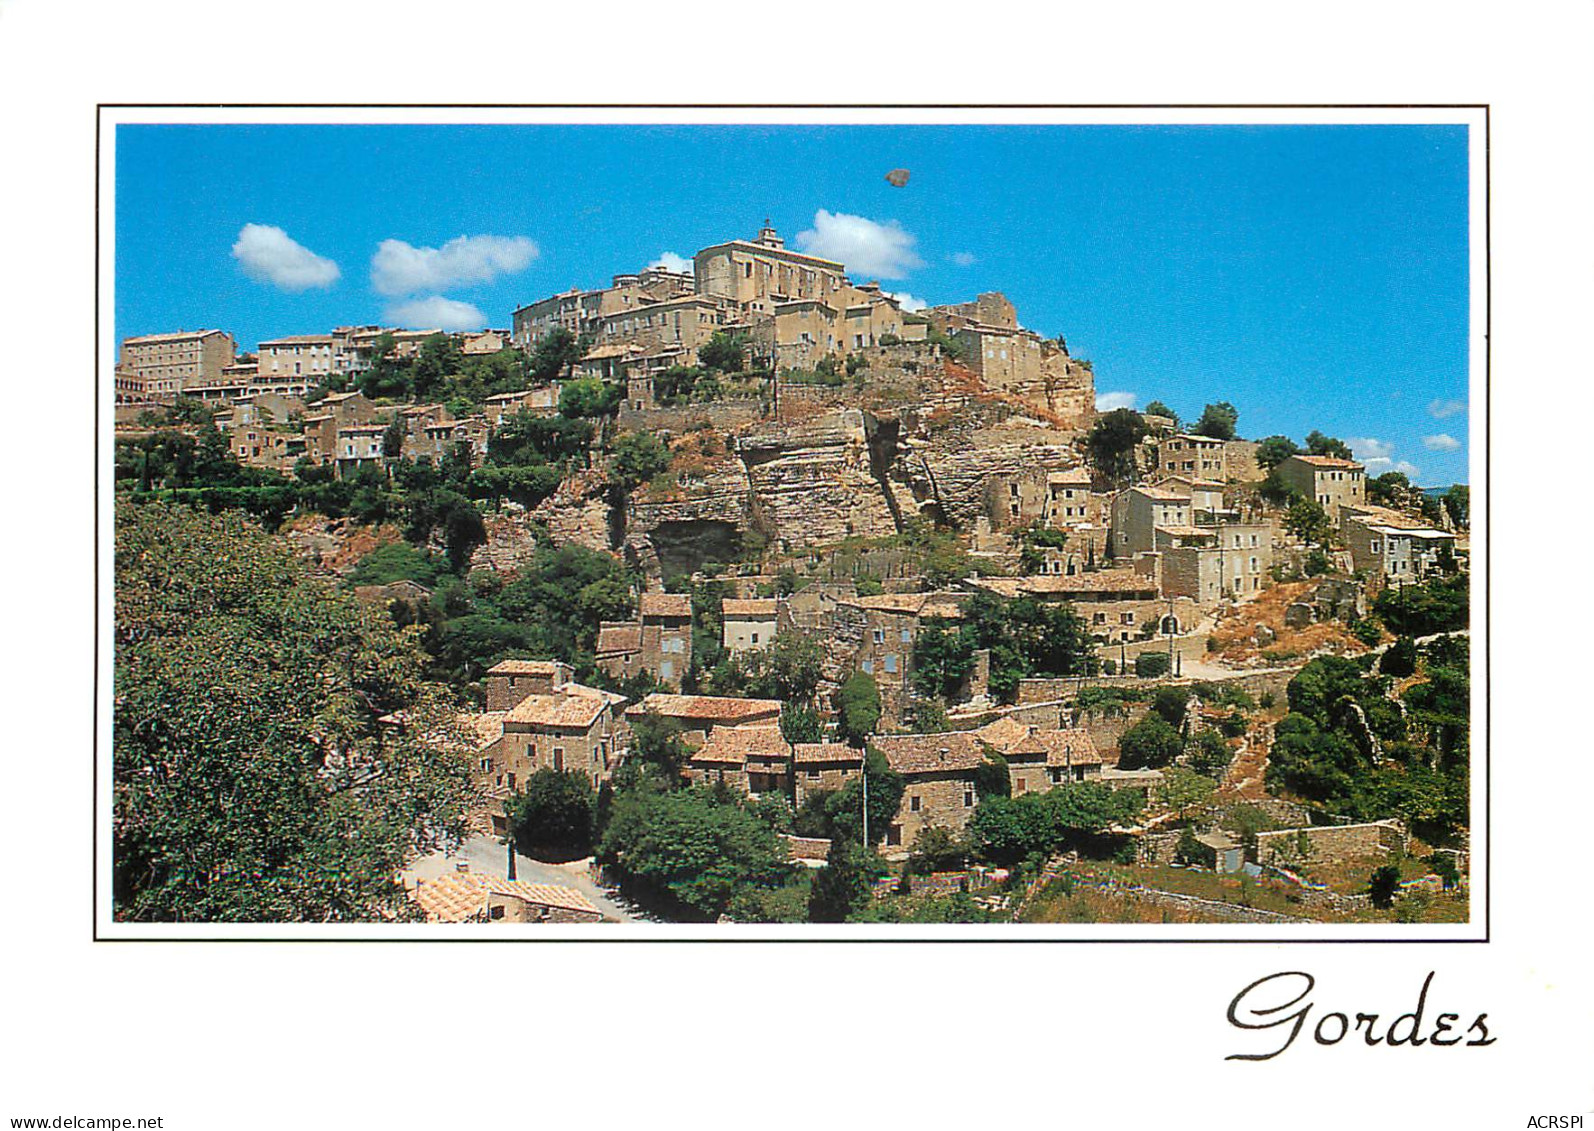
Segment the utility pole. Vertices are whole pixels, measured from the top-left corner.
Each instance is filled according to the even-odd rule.
[[[864,750],[862,761],[862,821],[864,849],[868,850],[871,846],[869,835],[868,815],[867,772],[867,745]]]

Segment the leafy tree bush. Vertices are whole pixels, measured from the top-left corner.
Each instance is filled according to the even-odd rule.
[[[445,567],[434,555],[406,543],[396,542],[378,547],[363,556],[345,580],[352,586],[375,586],[386,585],[401,580],[412,580],[430,588],[436,585]]]
[[[569,419],[597,418],[614,415],[624,399],[624,387],[617,382],[606,382],[598,377],[575,379],[566,383],[561,390],[559,401],[559,415]]]
[[[669,469],[671,462],[671,454],[667,446],[652,433],[627,433],[615,442],[610,466],[611,474],[623,492],[627,493]]]
[[[1349,460],[1355,458],[1351,449],[1344,441],[1326,435],[1319,431],[1315,430],[1306,436],[1306,445],[1308,454]]]
[[[1092,461],[1099,472],[1108,479],[1123,481],[1131,479],[1135,471],[1134,456],[1135,449],[1148,432],[1145,422],[1139,414],[1125,408],[1111,411],[1100,416],[1087,436],[1086,447]]]
[[[698,352],[699,360],[704,367],[726,373],[739,373],[743,370],[746,360],[747,340],[745,335],[723,331],[716,331],[709,340],[700,347]]]
[[[1171,669],[1171,662],[1168,653],[1161,651],[1141,651],[1135,658],[1135,674],[1141,678],[1157,678],[1168,674]]]
[[[591,345],[563,328],[556,328],[542,338],[533,349],[528,361],[528,375],[536,382],[545,384],[558,378],[583,357]]]
[[[519,791],[504,803],[511,837],[521,852],[535,859],[572,859],[590,854],[593,843],[596,795],[586,775],[578,771],[560,772],[545,768],[531,775]]]
[[[981,858],[1006,865],[1067,848],[1086,849],[1095,845],[1099,836],[1112,826],[1136,818],[1145,803],[1139,791],[1115,790],[1098,783],[1070,783],[1042,793],[1023,794],[1015,798],[992,797],[980,803],[969,823],[970,843]]]
[[[1191,742],[1188,757],[1190,767],[1198,773],[1219,779],[1235,754],[1220,733],[1212,729],[1204,728],[1197,731]]]
[[[718,801],[710,790],[696,788],[659,792],[639,787],[618,793],[600,844],[599,860],[616,870],[624,890],[644,902],[685,918],[711,921],[726,911],[733,899],[750,887],[771,890],[783,887],[794,877],[784,844],[766,823],[733,802]]]
[[[1375,600],[1374,609],[1380,619],[1391,631],[1403,636],[1419,637],[1459,631],[1467,628],[1469,623],[1469,602],[1468,579],[1464,576],[1449,578],[1435,578],[1421,584],[1384,589]]]
[[[1151,415],[1165,417],[1171,419],[1177,428],[1179,421],[1179,415],[1162,401],[1153,399],[1145,408],[1144,415]]]
[[[159,503],[117,506],[114,591],[113,900],[117,919],[143,921],[331,921],[410,917],[414,909],[393,877],[415,851],[458,843],[472,791],[451,692],[421,678],[425,657],[382,613],[309,576],[292,551],[234,513],[215,515]],[[396,733],[376,721],[397,710],[412,724]]]
[[[838,714],[838,729],[843,740],[854,746],[862,746],[878,724],[882,708],[878,688],[872,676],[860,671],[854,673],[840,686],[835,697],[835,707]]]
[[[1182,749],[1182,742],[1177,731],[1156,713],[1148,713],[1144,718],[1126,730],[1119,740],[1119,767],[1126,770],[1159,768],[1169,765]]]
[[[1180,820],[1187,820],[1191,812],[1206,803],[1211,797],[1216,788],[1216,783],[1208,776],[1202,773],[1176,766],[1170,766],[1163,770],[1162,779],[1155,788],[1156,799],[1163,805],[1174,812]]]
[[[1289,437],[1281,435],[1273,435],[1258,441],[1256,460],[1259,467],[1265,472],[1270,472],[1286,458],[1299,453],[1300,449]]]
[[[1183,724],[1192,688],[1169,686],[1157,688],[1151,702],[1151,709],[1173,727],[1179,727]]]
[[[844,922],[868,904],[873,883],[877,876],[884,874],[884,865],[873,851],[845,841],[834,841],[831,846],[825,866],[813,876],[808,912],[809,922],[836,923]]]
[[[1193,430],[1195,434],[1222,440],[1235,440],[1239,414],[1237,409],[1228,401],[1205,405],[1203,413]]]
[[[973,780],[978,797],[983,801],[986,797],[1007,797],[1011,795],[1011,780],[1009,767],[1005,759],[999,754],[990,753],[975,770]]]
[[[1386,864],[1374,869],[1369,878],[1367,891],[1373,906],[1382,909],[1391,909],[1400,883],[1400,870],[1396,865]]]
[[[1413,675],[1416,670],[1418,651],[1415,641],[1410,636],[1401,636],[1380,656],[1379,671],[1384,674],[1396,677],[1407,677]]]

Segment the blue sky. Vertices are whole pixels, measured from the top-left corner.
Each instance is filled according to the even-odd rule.
[[[1236,404],[1243,436],[1324,431],[1351,440],[1374,473],[1402,466],[1426,486],[1467,480],[1467,127],[1387,126],[1188,127],[746,126],[121,126],[117,127],[117,337],[195,326],[220,326],[250,350],[261,339],[355,323],[508,327],[513,308],[568,287],[605,285],[611,275],[729,238],[751,238],[766,215],[791,244],[845,259],[856,282],[878,277],[887,290],[937,305],[1000,289],[1015,302],[1022,322],[1094,361],[1098,393],[1139,407],[1159,398],[1192,420],[1213,399]],[[908,185],[893,188],[885,172],[908,168]]]

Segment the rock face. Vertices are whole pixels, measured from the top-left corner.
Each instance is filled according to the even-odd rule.
[[[872,459],[864,413],[854,408],[831,414],[799,428],[746,435],[736,440],[736,453],[743,462],[760,522],[785,552],[808,545],[838,542],[849,536],[875,537],[893,535],[899,527],[892,512],[893,500],[877,475],[880,470]]]
[[[1042,445],[1008,444],[988,447],[966,446],[953,441],[941,443],[922,451],[922,466],[928,488],[946,521],[962,529],[973,529],[978,517],[986,512],[986,486],[995,475],[1013,476],[1038,468],[1065,469],[1078,461],[1072,447],[1059,444]]]

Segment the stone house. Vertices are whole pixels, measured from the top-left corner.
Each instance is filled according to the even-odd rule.
[[[1135,569],[1120,568],[1059,575],[1047,574],[1018,578],[968,578],[964,585],[1011,599],[1025,595],[1040,601],[1060,601],[1072,604],[1097,643],[1118,643],[1169,631],[1182,634],[1195,624],[1199,616],[1195,602],[1187,597],[1163,597],[1155,560],[1141,560]]]
[[[1178,433],[1158,443],[1157,462],[1158,470],[1172,474],[1181,474],[1191,478],[1210,480],[1226,478],[1225,440],[1185,433]]]
[[[1381,507],[1364,505],[1359,507],[1347,507],[1341,512],[1343,532],[1351,553],[1353,569],[1386,582],[1418,581],[1438,571],[1442,551],[1447,548],[1454,554],[1455,534],[1433,528],[1397,511]]]
[[[974,775],[989,753],[986,745],[973,731],[922,735],[877,735],[870,743],[886,760],[892,770],[903,776],[905,788],[897,816],[887,828],[885,843],[887,849],[910,849],[921,830],[934,825],[956,834],[965,829],[978,801]]]
[[[838,684],[855,670],[873,676],[881,696],[884,721],[900,719],[908,697],[913,650],[918,634],[926,621],[954,621],[962,618],[961,595],[949,592],[889,594],[839,599],[833,612],[830,628],[822,641],[826,649],[827,677]]]
[[[557,414],[559,389],[556,385],[550,384],[536,388],[493,395],[483,402],[483,413],[491,428],[497,429],[506,417],[522,412],[528,412],[540,416],[551,416]]]
[[[676,720],[690,742],[696,734],[705,739],[712,737],[718,729],[751,725],[778,723],[783,705],[780,700],[688,695],[654,692],[626,710],[626,718],[632,721],[644,715],[652,714]]]
[[[1155,548],[1155,531],[1157,527],[1188,527],[1194,525],[1195,511],[1189,491],[1160,487],[1136,486],[1121,492],[1114,498],[1111,507],[1112,546],[1115,558],[1128,559]]]
[[[593,923],[602,921],[602,913],[580,891],[566,886],[514,881],[467,871],[446,874],[430,879],[417,878],[408,893],[424,912],[428,922]]]
[[[970,324],[954,332],[952,336],[962,347],[972,369],[988,387],[1005,390],[1032,389],[1042,382],[1042,346],[1039,336],[1030,331],[979,324]]]
[[[456,334],[455,338],[459,343],[461,353],[466,356],[478,356],[495,354],[511,345],[511,331],[489,329],[473,333],[469,332]]]
[[[320,335],[298,335],[260,342],[257,349],[257,377],[262,378],[292,377],[306,380],[311,388],[325,384],[335,372],[333,365],[333,339],[330,334]]]
[[[1089,731],[1078,727],[1058,729],[1023,723],[1010,716],[1004,716],[972,732],[1007,761],[1013,797],[1030,792],[1043,792],[1059,785],[1100,779],[1103,761]]]
[[[690,597],[686,594],[642,593],[638,601],[642,669],[654,673],[661,683],[677,686],[690,671],[692,662],[692,613]]]
[[[635,622],[606,622],[601,621],[595,651],[595,658],[598,667],[613,678],[621,680],[628,679],[643,670],[641,663],[642,648],[640,624]]]
[[[1353,460],[1311,455],[1292,455],[1277,464],[1276,473],[1281,481],[1304,497],[1319,503],[1333,520],[1339,516],[1341,507],[1362,505],[1366,502],[1364,465]]]
[[[821,742],[817,743],[801,743],[793,746],[791,776],[793,805],[800,806],[812,793],[838,790],[863,771],[864,751],[843,743]]]
[[[193,386],[221,384],[223,368],[233,362],[237,345],[230,334],[219,330],[180,331],[125,338],[121,343],[118,364],[130,388],[137,387],[145,399],[168,401]]]
[[[626,697],[573,682],[570,666],[556,661],[510,661],[500,662],[486,674],[487,711],[461,717],[478,737],[472,767],[475,783],[491,801],[502,803],[536,771],[580,772],[589,777],[595,789],[610,776],[628,747],[629,731],[618,709]],[[500,804],[488,809],[495,833],[505,829]]]
[[[714,728],[701,745],[690,754],[685,769],[686,777],[694,784],[722,783],[738,791],[755,797],[767,792],[778,792],[790,797],[791,745],[783,736],[778,725],[760,723],[737,726],[721,726]]]
[[[1181,527],[1158,527],[1155,532],[1155,551],[1160,557],[1161,592],[1166,596],[1188,597],[1206,607],[1223,598],[1254,595],[1271,584],[1273,531],[1270,523],[1254,522]]]
[[[777,632],[781,602],[774,598],[761,598],[743,599],[726,598],[722,600],[723,645],[733,656],[768,647],[773,643]]]
[[[303,420],[303,432],[305,439],[305,454],[316,464],[332,464],[339,458],[338,434],[340,429],[375,422],[379,410],[364,394],[357,391],[330,395],[309,406]]]

